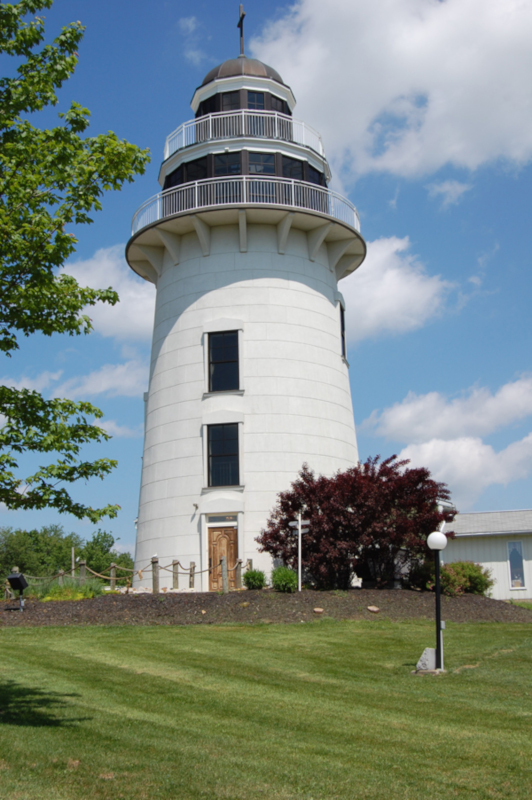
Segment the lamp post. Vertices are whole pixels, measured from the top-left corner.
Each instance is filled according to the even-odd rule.
[[[302,558],[302,534],[304,529],[308,529],[309,521],[307,520],[302,520],[301,511],[298,514],[298,522],[289,522],[289,527],[298,527],[298,592],[301,592],[302,588],[301,581],[301,576],[302,568],[301,570]]]
[[[430,549],[434,551],[435,563],[435,582],[436,604],[436,669],[441,671],[443,661],[441,610],[440,566],[440,551],[444,549],[447,545],[447,537],[442,531],[434,531],[427,537],[427,544]]]

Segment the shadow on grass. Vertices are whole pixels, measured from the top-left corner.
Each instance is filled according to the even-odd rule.
[[[64,727],[92,719],[88,717],[64,717],[64,710],[69,707],[66,698],[79,697],[79,694],[72,694],[53,692],[47,692],[39,688],[32,688],[19,684],[11,679],[6,681],[0,681],[0,726],[4,724],[35,727]]]

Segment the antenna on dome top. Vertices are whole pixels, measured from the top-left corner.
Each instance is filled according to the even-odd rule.
[[[244,5],[240,4],[240,17],[237,26],[240,30],[240,56],[244,56],[244,21],[245,13],[243,10],[243,6]]]

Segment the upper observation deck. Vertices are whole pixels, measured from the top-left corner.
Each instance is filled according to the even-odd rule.
[[[208,114],[182,124],[166,138],[164,152],[165,160],[178,151],[194,145],[226,139],[242,137],[277,140],[296,144],[310,149],[325,159],[325,152],[320,134],[306,123],[279,112],[243,109],[233,111]]]

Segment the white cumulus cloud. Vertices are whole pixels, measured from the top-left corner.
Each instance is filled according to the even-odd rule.
[[[106,364],[99,369],[89,374],[70,378],[54,390],[54,395],[58,397],[68,397],[72,399],[84,398],[97,395],[105,395],[111,397],[141,397],[148,386],[148,366],[140,361],[132,360],[121,364]]]
[[[430,470],[434,479],[447,483],[451,491],[453,501],[460,510],[465,511],[473,505],[482,492],[492,485],[506,485],[516,480],[526,478],[532,469],[532,433],[521,440],[515,442],[498,452],[477,437],[463,437],[452,440],[433,439],[424,443],[409,445],[400,452],[399,457],[409,459],[413,466],[425,466]]]
[[[430,198],[437,199],[441,199],[442,208],[445,209],[452,205],[456,205],[467,191],[471,190],[472,184],[464,183],[454,180],[447,180],[440,183],[435,183],[431,184],[427,187]]]
[[[102,421],[98,420],[96,424],[99,427],[107,431],[111,436],[119,438],[140,438],[143,434],[143,425],[139,425],[132,428],[128,426],[122,425],[113,420],[106,420]]]
[[[252,54],[273,65],[298,94],[297,114],[322,132],[334,165],[354,175],[376,170],[407,176],[431,173],[446,165],[472,169],[501,158],[521,166],[532,158],[532,3],[519,0],[373,0],[368,4],[365,0],[296,0],[252,41]]]
[[[436,391],[421,396],[410,392],[404,400],[379,413],[375,411],[363,424],[364,428],[388,439],[402,442],[419,443],[434,439],[449,440],[465,436],[486,436],[503,427],[532,415],[532,376],[523,376],[518,380],[505,384],[494,394],[485,388],[474,387],[459,397],[449,399]]]
[[[155,287],[137,276],[130,268],[124,258],[124,246],[120,244],[109,248],[103,248],[97,251],[92,258],[67,263],[64,271],[73,276],[82,285],[97,289],[104,289],[111,287],[118,293],[120,300],[114,307],[104,302],[88,308],[86,312],[93,322],[94,329],[105,337],[113,337],[119,340],[150,340],[152,334],[155,302]]]
[[[59,380],[64,371],[60,370],[55,372],[44,371],[34,377],[28,376],[24,376],[18,379],[10,377],[0,377],[0,385],[11,387],[19,390],[24,388],[41,393],[46,389],[50,388],[51,385]]]
[[[368,254],[363,266],[341,282],[340,287],[346,302],[346,323],[348,341],[353,342],[385,333],[391,334],[408,332],[419,328],[442,311],[445,299],[451,285],[437,276],[428,275],[423,266],[409,250],[409,238],[390,237],[368,242]]]

